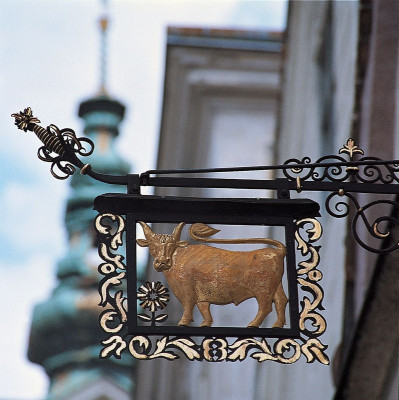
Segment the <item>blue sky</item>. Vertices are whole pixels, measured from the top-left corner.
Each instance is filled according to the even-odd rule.
[[[99,86],[99,36],[97,21],[101,11],[101,1],[89,0],[1,0],[0,6],[0,132],[2,143],[0,147],[0,208],[2,212],[2,224],[0,246],[0,297],[2,307],[0,375],[0,399],[42,399],[47,389],[47,379],[41,368],[30,363],[26,359],[28,333],[33,305],[47,298],[55,284],[54,272],[57,260],[61,258],[66,248],[65,233],[63,224],[65,201],[68,191],[68,182],[55,180],[49,172],[49,165],[37,159],[36,152],[41,145],[33,133],[16,130],[10,115],[30,105],[44,127],[53,123],[61,128],[68,127],[74,129],[79,137],[83,126],[77,115],[78,103],[95,94]],[[116,0],[108,2],[111,21],[108,42],[108,86],[110,93],[124,103],[128,108],[118,144],[119,151],[133,166],[135,173],[154,168],[162,97],[166,31],[168,25],[227,28],[280,30],[285,22],[286,3],[281,1],[193,0]]]

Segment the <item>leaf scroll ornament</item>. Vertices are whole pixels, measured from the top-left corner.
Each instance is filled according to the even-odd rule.
[[[124,257],[116,252],[123,244],[123,235],[125,231],[125,222],[122,216],[110,214],[99,214],[95,221],[95,227],[98,235],[99,245],[99,255],[103,262],[98,267],[100,273],[103,277],[99,285],[100,305],[106,309],[100,314],[100,326],[104,332],[108,334],[108,338],[102,341],[103,348],[100,353],[100,358],[108,358],[112,356],[119,359],[122,353],[127,347],[126,335],[127,327],[127,314],[124,303],[126,299],[121,288],[126,275],[126,268],[123,262]]]
[[[324,295],[323,290],[319,283],[323,275],[317,268],[319,264],[320,258],[319,254],[320,246],[316,246],[315,243],[322,235],[322,228],[320,222],[312,218],[306,218],[296,222],[297,228],[295,234],[298,249],[303,257],[308,257],[305,261],[299,262],[299,268],[297,271],[297,280],[301,287],[305,292],[310,293],[312,298],[304,296],[301,302],[302,309],[300,313],[299,326],[304,344],[300,347],[300,351],[306,356],[308,364],[317,360],[323,364],[329,365],[329,358],[323,351],[328,347],[321,343],[318,337],[324,333],[327,327],[325,319],[318,311],[323,309],[322,302]],[[302,230],[305,230],[306,235],[301,235]],[[311,325],[314,329],[309,328]]]
[[[192,339],[184,338],[177,338],[171,339],[166,336],[156,341],[156,350],[151,354],[152,347],[150,339],[145,336],[134,336],[129,343],[129,351],[135,358],[142,359],[151,359],[162,358],[172,360],[180,358],[180,356],[173,351],[175,350],[179,350],[190,360],[197,360],[201,359],[200,353],[198,347]]]
[[[205,224],[201,223],[196,223],[192,225],[191,225],[189,229],[189,233],[192,238],[199,238],[204,239],[214,235],[220,231],[220,230],[211,227]]]

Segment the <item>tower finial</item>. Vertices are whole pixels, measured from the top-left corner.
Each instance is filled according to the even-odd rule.
[[[102,14],[99,19],[99,23],[101,35],[100,61],[100,95],[107,95],[106,85],[107,71],[107,33],[109,24],[108,5],[108,0],[102,0]]]

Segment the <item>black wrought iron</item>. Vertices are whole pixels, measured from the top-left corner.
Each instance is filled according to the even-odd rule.
[[[86,138],[78,138],[73,130],[49,125],[45,130],[28,106],[23,112],[12,114],[19,129],[34,132],[44,145],[38,149],[38,158],[51,164],[51,174],[58,179],[66,179],[78,170],[82,173],[102,182],[127,186],[128,195],[110,194],[97,197],[95,207],[100,213],[95,223],[99,239],[99,255],[103,261],[97,269],[103,277],[99,286],[100,304],[104,309],[100,316],[100,326],[108,336],[102,343],[101,358],[113,357],[120,358],[125,349],[138,359],[162,358],[172,360],[184,355],[190,360],[203,360],[211,362],[236,361],[251,357],[261,362],[268,360],[288,364],[295,362],[303,355],[309,363],[316,361],[328,365],[327,346],[319,339],[326,329],[326,322],[321,313],[324,294],[321,286],[322,272],[318,269],[320,246],[316,244],[322,233],[321,224],[317,220],[319,205],[307,199],[289,200],[291,192],[329,192],[325,202],[325,210],[336,219],[352,215],[352,232],[355,239],[366,250],[376,253],[387,253],[399,249],[399,241],[392,243],[391,233],[399,223],[389,212],[394,208],[399,208],[399,203],[391,198],[366,199],[363,206],[355,193],[386,195],[399,195],[399,160],[385,161],[375,157],[365,157],[363,152],[351,138],[339,151],[339,155],[324,156],[313,162],[309,157],[288,159],[283,165],[173,170],[150,170],[138,175],[115,176],[97,173],[89,163],[83,163],[78,156],[89,156],[94,150],[94,143]],[[169,290],[159,282],[146,282],[137,288],[136,251],[136,224],[140,221],[161,223],[180,222],[278,226],[284,229],[287,252],[285,263],[289,302],[289,327],[245,327],[179,326],[163,324],[169,316],[165,313],[157,313],[165,308],[169,300]],[[278,199],[228,199],[164,198],[140,195],[140,186],[254,189],[276,190]],[[212,173],[236,173],[260,170],[280,171],[283,176],[268,180],[255,180],[231,178],[203,178],[197,174]],[[125,257],[118,253],[124,240],[129,241]],[[124,282],[126,278],[131,292],[127,298],[124,294]],[[192,338],[203,337],[198,343]],[[265,209],[270,206],[268,215]]]
[[[295,159],[287,160],[284,165],[290,168],[281,168],[288,179],[295,180],[299,177],[302,182],[310,180],[317,182],[329,181],[332,182],[352,182],[373,183],[390,184],[399,182],[399,161],[384,161],[375,157],[365,157],[361,158],[357,161],[348,161],[339,156],[324,156],[316,161],[315,163],[311,163],[311,159],[306,157],[301,160]]]
[[[77,138],[75,133],[71,128],[61,129],[51,123],[46,129],[37,124],[41,122],[38,118],[34,117],[31,108],[27,107],[22,112],[11,114],[15,119],[15,125],[21,130],[34,132],[44,145],[39,148],[37,155],[39,159],[43,161],[52,163],[50,169],[53,176],[57,179],[65,179],[74,174],[76,168],[80,169],[81,174],[86,174],[97,180],[112,184],[116,184],[127,185],[127,177],[106,175],[98,173],[92,170],[90,164],[85,164],[76,156],[90,156],[94,150],[94,144],[89,138]]]
[[[190,327],[156,325],[157,319],[167,319],[161,314],[155,317],[155,312],[165,308],[168,298],[166,288],[158,282],[147,282],[138,289],[139,299],[143,308],[151,311],[153,315],[140,319],[135,295],[127,294],[128,307],[126,307],[123,290],[118,290],[123,284],[123,280],[128,279],[128,287],[135,288],[137,283],[135,259],[135,246],[127,246],[126,251],[127,269],[123,262],[124,258],[119,252],[124,241],[134,242],[135,227],[138,217],[146,219],[150,215],[153,220],[170,221],[175,216],[168,216],[166,211],[158,215],[147,214],[148,202],[160,200],[151,196],[119,195],[117,199],[108,194],[97,198],[96,207],[100,212],[109,211],[98,215],[95,225],[100,241],[99,253],[104,262],[99,268],[104,277],[100,284],[101,305],[105,308],[100,317],[100,325],[107,336],[102,342],[101,358],[115,357],[120,358],[123,352],[129,352],[133,357],[143,360],[148,360],[160,358],[171,360],[185,357],[192,361],[225,362],[235,362],[250,357],[260,362],[271,361],[289,365],[304,357],[308,363],[319,362],[326,365],[330,362],[326,350],[328,346],[323,344],[320,337],[326,331],[326,321],[321,314],[324,294],[321,286],[322,274],[318,268],[320,259],[318,241],[322,233],[321,224],[313,217],[304,218],[288,222],[282,206],[277,215],[265,215],[259,219],[256,202],[252,206],[256,209],[241,218],[243,223],[267,222],[290,226],[293,232],[288,233],[286,241],[291,260],[295,257],[294,241],[298,249],[298,269],[294,262],[291,269],[287,263],[287,279],[293,283],[289,292],[290,314],[290,328]],[[296,212],[301,214],[316,215],[318,207],[314,202],[296,199]],[[191,218],[202,218],[205,208],[197,214],[198,207],[187,207],[181,211],[180,217],[193,210]],[[126,214],[126,220],[120,215],[113,215],[112,211],[121,207]],[[273,200],[259,200],[263,212],[268,202],[274,206]],[[145,322],[151,322],[151,326],[138,325],[136,317]],[[221,199],[208,199],[214,208]],[[180,199],[179,202],[191,204],[191,199]],[[292,210],[292,201],[287,200],[285,205]],[[298,299],[297,286],[303,291]],[[295,239],[289,239],[294,232]]]
[[[26,131],[29,130],[34,132],[44,145],[38,149],[38,158],[46,162],[51,162],[51,172],[54,177],[58,179],[66,179],[76,171],[75,167],[83,168],[84,164],[79,159],[76,155],[85,156],[89,156],[94,150],[94,145],[92,141],[86,138],[77,138],[75,132],[69,128],[60,130],[54,125],[50,125],[46,129],[36,124],[41,121],[33,116],[31,108],[29,107],[22,112],[11,115],[15,118],[15,123],[19,129]]]
[[[54,124],[45,129],[38,125],[39,121],[33,114],[29,106],[23,112],[12,114],[19,129],[33,131],[44,144],[38,151],[38,157],[43,161],[52,162],[51,173],[58,179],[65,179],[74,173],[77,168],[94,179],[111,184],[126,185],[129,193],[140,193],[140,186],[167,187],[232,188],[239,189],[269,189],[277,191],[278,198],[289,198],[290,192],[323,191],[330,193],[326,201],[326,211],[334,217],[347,217],[349,206],[344,200],[333,203],[337,197],[345,197],[356,207],[351,230],[356,240],[363,248],[376,253],[387,253],[399,248],[399,243],[380,249],[379,244],[371,245],[362,239],[358,232],[359,223],[362,222],[370,236],[380,242],[390,235],[392,229],[385,227],[384,222],[391,226],[399,224],[396,219],[382,215],[370,223],[365,211],[385,204],[399,209],[399,203],[390,199],[374,200],[370,203],[361,206],[352,193],[389,194],[399,195],[399,160],[382,160],[376,157],[364,156],[364,152],[350,138],[339,151],[339,155],[329,155],[321,157],[314,162],[307,156],[301,159],[291,158],[281,165],[246,166],[227,168],[178,169],[170,170],[149,170],[140,175],[114,176],[95,172],[89,164],[84,164],[77,156],[87,156],[92,153],[94,145],[88,138],[77,138],[72,129],[58,129]],[[199,178],[197,174],[216,173],[235,173],[261,170],[281,171],[284,177],[268,180],[258,180],[222,178]]]
[[[351,228],[354,238],[362,247],[371,252],[381,254],[387,254],[399,248],[399,243],[389,244],[385,248],[380,245],[386,245],[387,239],[390,235],[392,230],[399,226],[399,220],[389,215],[382,215],[375,218],[375,213],[380,211],[383,205],[388,205],[392,214],[392,209],[399,209],[399,202],[386,199],[381,199],[369,202],[365,206],[361,206],[355,196],[342,190],[337,192],[332,192],[327,198],[325,202],[325,208],[329,214],[337,218],[343,218],[348,216],[350,212],[350,204],[340,199],[344,197],[348,198],[355,208],[355,211],[352,220]],[[359,236],[360,231],[369,233],[369,239],[375,239],[374,247]],[[375,209],[374,215],[372,214],[373,221],[370,222],[370,216],[367,215],[367,210]],[[358,229],[359,225],[366,229]]]

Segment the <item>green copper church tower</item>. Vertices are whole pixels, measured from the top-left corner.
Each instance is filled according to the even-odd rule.
[[[93,201],[96,196],[110,190],[107,185],[75,172],[71,181],[65,216],[68,244],[65,256],[58,263],[56,272],[58,284],[47,301],[35,306],[31,327],[28,357],[32,362],[42,365],[49,377],[50,383],[47,400],[128,400],[133,388],[131,358],[100,360],[99,355],[101,348],[102,333],[98,321],[100,313],[98,287],[100,276],[97,269],[99,259],[97,253],[96,241],[93,224],[96,213],[93,209]],[[124,116],[125,106],[109,96],[105,89],[105,38],[107,27],[107,18],[102,18],[101,23],[103,42],[102,50],[101,87],[99,94],[79,105],[79,116],[83,119],[85,135],[95,143],[95,152],[87,160],[96,171],[109,174],[124,175],[130,172],[130,166],[118,156],[114,144],[119,132],[119,126]],[[125,188],[121,187],[120,191],[125,192]]]

